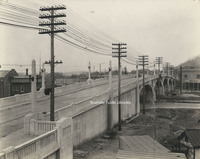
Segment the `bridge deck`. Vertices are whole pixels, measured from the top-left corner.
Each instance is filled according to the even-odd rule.
[[[34,135],[26,135],[24,134],[24,130],[22,129],[15,131],[11,133],[4,137],[1,137],[0,140],[0,150],[7,148],[11,146],[16,146],[28,141],[38,136]]]

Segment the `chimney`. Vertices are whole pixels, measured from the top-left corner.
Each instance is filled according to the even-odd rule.
[[[28,76],[28,68],[26,68],[26,76]]]

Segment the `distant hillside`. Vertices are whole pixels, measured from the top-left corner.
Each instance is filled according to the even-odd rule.
[[[189,66],[193,67],[200,68],[200,55],[195,57],[194,57],[190,59],[185,62],[180,64],[179,66]]]

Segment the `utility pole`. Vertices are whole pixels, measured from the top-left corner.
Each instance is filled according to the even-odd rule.
[[[118,47],[112,48],[114,50],[118,50],[116,51],[111,52],[113,53],[113,54],[112,58],[113,57],[117,57],[118,59],[118,120],[119,124],[118,126],[118,130],[121,131],[121,102],[120,104],[121,100],[121,60],[120,62],[121,58],[122,57],[126,57],[128,56],[123,53],[127,53],[127,51],[123,51],[124,49],[128,49],[126,47],[122,47],[122,46],[126,46],[128,44],[122,43],[115,44],[117,43],[111,45],[116,46]],[[116,54],[118,55],[114,55],[114,54]]]
[[[158,69],[160,75],[160,65],[162,62],[163,58],[161,57],[156,57],[156,64],[158,64]]]
[[[171,72],[171,76],[173,76],[173,70],[174,66],[172,65],[170,66]]]
[[[104,73],[101,73],[101,65],[106,63],[99,63],[99,72],[102,79],[102,74]]]
[[[112,81],[112,63],[110,59],[109,64],[109,69],[108,67],[109,73],[109,97],[108,112],[108,130],[110,131],[112,127],[112,115],[113,117],[112,108],[112,104],[109,103],[112,101],[113,101],[113,96]]]
[[[158,64],[158,72],[159,76],[158,81],[158,100],[160,100],[160,82],[161,78],[160,69],[160,64],[162,63],[163,59],[162,57],[156,57],[156,64]]]
[[[167,74],[167,93],[168,91],[167,96],[169,93],[169,64],[170,66],[169,62],[166,62],[166,66]]]
[[[99,72],[101,75],[101,62],[99,65]]]
[[[180,94],[182,94],[182,66],[180,66]]]
[[[148,60],[148,55],[142,55],[144,56],[139,56],[139,65],[142,66],[143,66],[143,114],[145,114],[145,69],[144,69],[147,64],[148,66],[149,58]]]
[[[51,29],[43,29],[39,31],[39,34],[49,34],[51,37],[51,62],[50,60],[51,68],[51,89],[50,106],[50,120],[53,121],[54,121],[54,102],[55,104],[54,97],[54,86],[55,82],[54,75],[54,63],[55,65],[54,58],[54,34],[57,33],[66,32],[66,29],[64,28],[59,28],[55,26],[62,25],[66,25],[66,22],[64,21],[57,20],[57,18],[66,17],[66,14],[64,13],[56,13],[57,11],[67,9],[65,8],[67,7],[63,6],[58,5],[60,6],[42,7],[41,6],[40,11],[46,11],[50,13],[46,14],[43,14],[38,17],[41,19],[45,19],[48,21],[44,21],[41,23],[39,23],[39,26],[46,26],[50,28]]]
[[[95,72],[95,66],[93,66],[93,72]]]

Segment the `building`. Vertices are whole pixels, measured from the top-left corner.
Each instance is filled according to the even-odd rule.
[[[186,153],[187,159],[200,159],[200,129],[186,129],[178,138],[180,147],[180,151],[185,151]]]
[[[20,75],[15,71],[17,70],[12,69],[10,70],[0,70],[0,83],[1,81],[0,88],[0,98],[2,98],[12,96],[18,94],[22,94],[31,92],[31,75],[28,75],[28,70],[26,71],[26,75]],[[42,84],[42,77],[37,75],[37,90],[39,90],[41,88]]]
[[[11,87],[11,80],[14,76],[18,76],[18,73],[14,70],[16,69],[12,69],[10,70],[0,70],[0,98],[7,97],[11,95],[10,93]]]
[[[184,90],[193,91],[200,91],[200,68],[197,68],[188,66],[184,66],[182,69],[182,73],[183,87]]]
[[[31,76],[25,75],[21,75],[19,76],[15,76],[12,78],[11,79],[10,83],[11,87],[10,92],[10,96],[12,96],[16,94],[22,94],[31,92]],[[36,80],[37,79],[36,83],[37,85],[37,91],[39,91],[39,90],[42,86],[42,80],[41,76],[37,76]]]

